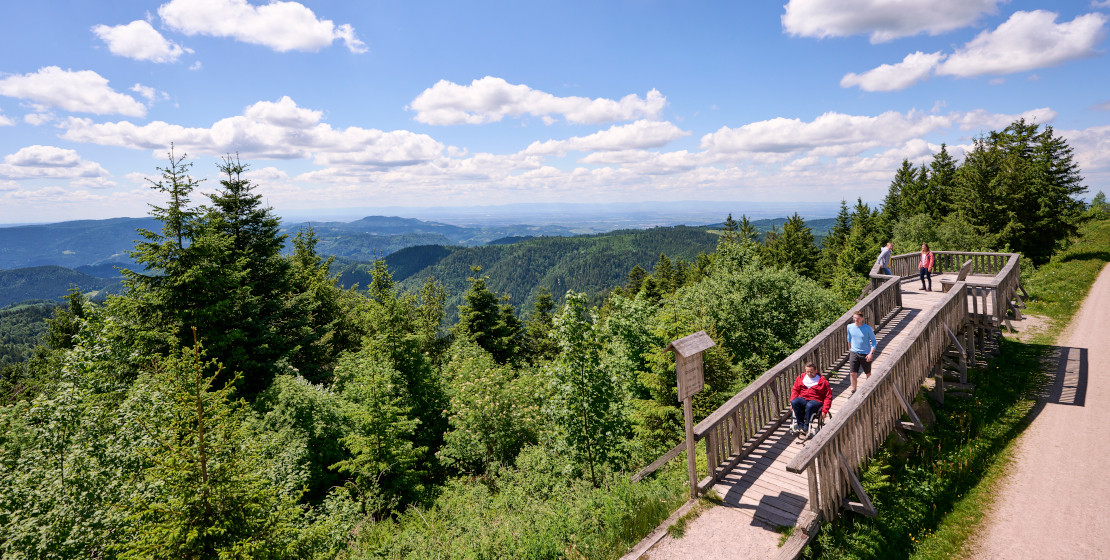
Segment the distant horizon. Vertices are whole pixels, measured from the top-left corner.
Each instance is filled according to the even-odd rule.
[[[281,211],[275,208],[274,212],[285,224],[315,222],[350,222],[373,216],[396,217],[470,227],[518,224],[535,225],[572,225],[602,221],[611,223],[657,221],[659,225],[706,225],[723,222],[730,213],[737,219],[744,215],[753,220],[788,218],[795,213],[807,220],[812,220],[835,217],[841,201],[827,202],[710,201],[686,200],[682,201],[660,201],[589,203],[544,202],[447,206],[395,206]],[[0,227],[13,227],[83,221],[146,218],[148,214],[137,216],[115,216],[104,218],[81,218],[35,222],[0,222]],[[633,227],[655,227],[650,223]]]

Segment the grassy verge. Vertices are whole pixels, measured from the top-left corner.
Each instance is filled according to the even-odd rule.
[[[823,527],[809,554],[815,558],[950,558],[963,544],[981,520],[990,498],[989,486],[998,478],[1010,444],[1027,425],[1035,406],[1034,396],[1046,379],[1042,359],[1050,351],[1050,346],[1003,341],[1002,354],[987,367],[969,372],[977,388],[973,398],[949,398],[943,408],[935,408],[937,422],[923,434],[911,434],[907,443],[888,442],[864,471],[862,481],[878,512],[875,520],[849,513]]]
[[[963,556],[967,542],[976,534],[997,493],[996,488],[1011,462],[1013,443],[1037,412],[1033,394],[1046,381],[1044,362],[1053,342],[1074,316],[1106,262],[1110,262],[1110,219],[1085,223],[1078,241],[1025,279],[1030,296],[1026,312],[1048,317],[1052,324],[1025,343],[1003,341],[1002,354],[986,369],[971,372],[978,389],[973,399],[949,399],[944,409],[937,409],[938,424],[926,434],[914,435],[908,444],[886,446],[864,472],[863,481],[880,514],[875,520],[849,515],[824,526],[809,556],[827,558],[911,558],[915,560],[946,559]]]
[[[1081,236],[1077,242],[1064,251],[1054,256],[1051,261],[1038,269],[1024,282],[1029,295],[1026,312],[1047,317],[1052,321],[1048,328],[1031,338],[1030,342],[1049,344],[1053,342],[1075,314],[1104,265],[1110,261],[1110,220],[1099,220],[1086,223],[1081,229]]]

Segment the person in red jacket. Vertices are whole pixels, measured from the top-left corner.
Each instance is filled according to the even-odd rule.
[[[935,261],[935,256],[929,248],[928,244],[923,243],[921,248],[919,268],[919,276],[922,283],[922,291],[931,291],[931,272],[934,267]],[[926,287],[926,280],[928,280],[928,287]]]
[[[792,387],[790,404],[794,413],[794,421],[791,428],[791,433],[809,433],[810,429],[816,430],[816,424],[810,427],[809,422],[810,417],[819,411],[822,419],[826,417],[830,410],[833,398],[830,384],[826,378],[818,373],[816,366],[811,362],[805,365],[805,373],[799,375]]]

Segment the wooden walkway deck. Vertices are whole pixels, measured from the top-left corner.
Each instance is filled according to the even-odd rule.
[[[756,523],[772,528],[794,525],[808,504],[808,483],[806,475],[790,473],[784,468],[806,444],[806,440],[789,435],[789,423],[783,423],[757,450],[740,462],[714,489],[723,498],[725,506],[749,512]],[[879,353],[875,358],[874,368],[899,355],[901,346],[907,341],[902,334],[910,332],[917,316],[940,301],[942,295],[939,281],[941,277],[955,278],[954,274],[933,276],[933,292],[922,291],[918,282],[906,282],[902,288],[903,308],[876,335]],[[848,367],[846,363],[829,379],[835,397],[830,411],[834,416],[850,397]],[[858,381],[860,388],[870,381],[862,375]]]
[[[789,421],[779,425],[769,424],[765,429],[775,429],[773,434],[718,481],[713,488],[724,501],[721,506],[752,520],[747,527],[733,526],[736,531],[776,531],[779,527],[794,527],[808,506],[809,498],[808,478],[805,473],[795,474],[787,471],[786,466],[806,445],[806,440],[789,435]],[[902,308],[877,332],[878,352],[873,367],[877,371],[882,364],[899,356],[902,346],[911,342],[906,335],[912,331],[918,317],[942,300],[940,278],[955,278],[955,273],[933,276],[932,292],[921,291],[919,281],[907,282],[902,285]],[[676,556],[675,547],[665,545],[670,536],[661,536],[648,546],[640,547],[625,557],[658,559],[685,557],[689,549]],[[844,364],[830,378],[834,396],[831,412],[833,416],[848,402],[850,385],[848,365]],[[970,276],[967,281],[973,282],[991,277]],[[864,387],[870,380],[860,375],[859,386]],[[712,552],[702,558],[717,557]],[[733,535],[732,541],[742,535]]]
[[[858,393],[850,395],[847,363],[827,374],[834,393],[831,425],[813,441],[790,435],[784,394],[807,361],[834,368],[847,348],[842,326],[850,322],[850,311],[701,421],[693,428],[697,441],[705,441],[707,476],[696,484],[700,491],[713,490],[723,501],[687,524],[686,533],[697,538],[673,539],[666,535],[666,528],[695,503],[690,501],[623,557],[627,559],[703,558],[766,557],[796,558],[820,517],[834,515],[851,492],[848,481],[895,426],[907,399],[915,398],[916,386],[937,375],[945,355],[973,342],[972,338],[1010,321],[1005,310],[997,314],[995,307],[1005,305],[1020,320],[1020,270],[1017,253],[945,253],[947,274],[933,274],[931,292],[922,291],[916,275],[917,254],[898,255],[891,264],[906,282],[889,282],[899,276],[879,275],[872,268],[870,291],[853,309],[863,309],[870,322],[883,317],[887,322],[877,329],[878,349],[871,379],[860,376]],[[960,263],[973,270],[963,283],[957,283],[958,297],[942,292],[942,278],[955,282]],[[677,447],[637,474],[634,480],[663,465],[681,450]],[[785,547],[777,548],[779,528],[798,527],[804,531],[796,531]],[[961,309],[957,298],[966,297],[967,309]],[[963,368],[963,357],[957,354],[958,362],[949,365]],[[871,507],[854,503],[857,512]]]

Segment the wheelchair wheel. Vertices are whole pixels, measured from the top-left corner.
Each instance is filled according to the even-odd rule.
[[[808,427],[810,428],[806,435],[807,439],[815,437],[823,426],[823,421],[819,413],[815,413],[810,416]]]

